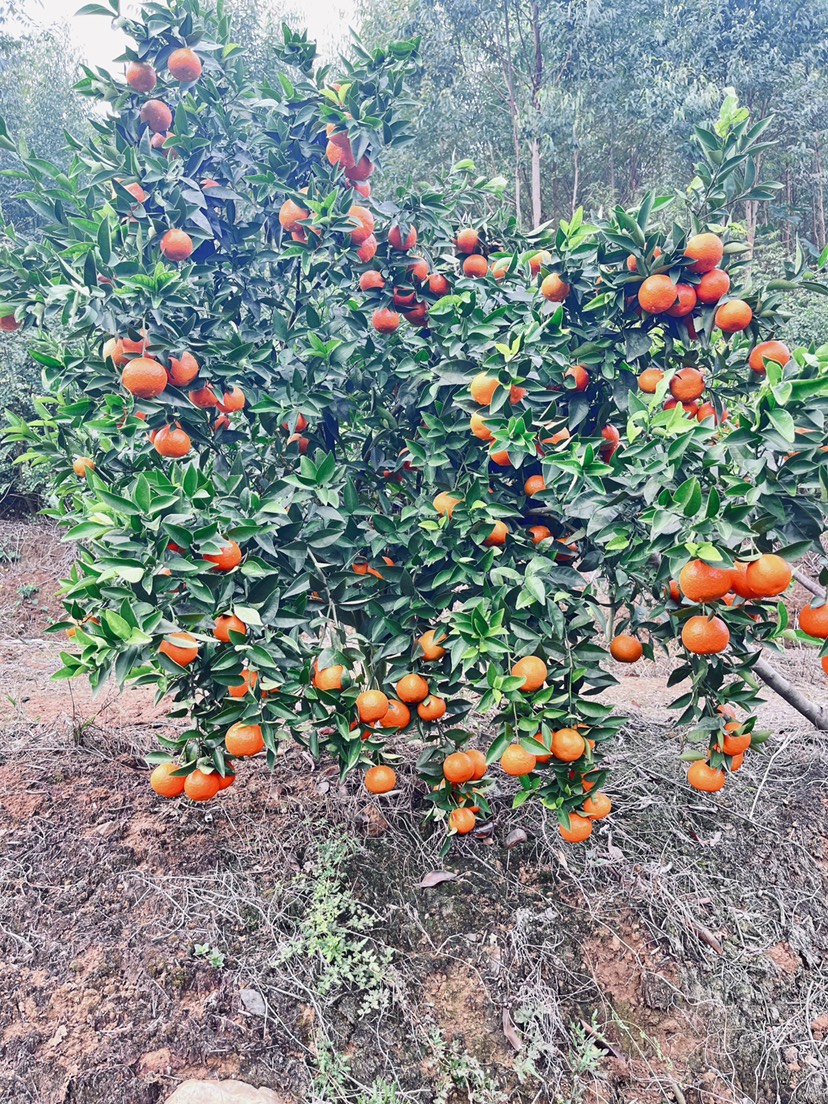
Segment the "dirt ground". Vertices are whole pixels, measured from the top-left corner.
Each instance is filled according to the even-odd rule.
[[[705,798],[685,786],[680,737],[666,709],[665,671],[652,664],[623,679],[611,696],[631,717],[616,746],[610,790],[616,812],[583,847],[563,848],[551,818],[531,808],[510,812],[508,792],[498,797],[491,836],[464,841],[441,860],[438,840],[421,832],[414,789],[374,802],[296,749],[287,750],[276,773],[248,763],[237,784],[206,808],[157,800],[149,790],[142,755],[166,723],[148,691],[91,693],[85,684],[49,681],[65,642],[43,632],[61,610],[53,595],[70,555],[48,524],[4,522],[0,525],[0,1004],[0,1100],[16,1104],[157,1104],[188,1076],[234,1076],[275,1089],[288,1102],[486,1104],[539,1101],[561,1104],[826,1104],[828,1091],[828,742],[778,699],[767,702],[759,722],[774,734],[719,796]],[[778,663],[789,677],[824,701],[823,675],[811,656],[797,651]],[[435,870],[450,876],[428,888],[419,883]]]

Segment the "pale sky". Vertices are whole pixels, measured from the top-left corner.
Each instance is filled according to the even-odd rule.
[[[113,59],[122,52],[126,40],[122,32],[114,30],[104,16],[89,16],[77,17],[74,13],[82,7],[87,0],[25,0],[25,8],[31,20],[40,25],[67,24],[72,39],[82,56],[94,65],[111,68]],[[318,42],[321,51],[326,57],[335,51],[336,41],[348,33],[348,17],[344,0],[288,0],[288,5],[278,3],[273,5],[279,12],[287,6],[299,14],[298,21],[289,20],[299,30],[305,25],[311,37]],[[122,4],[123,15],[134,16],[140,8],[140,0],[125,0]],[[266,11],[269,5],[268,0],[262,0],[261,7]],[[353,14],[353,4],[347,9]]]

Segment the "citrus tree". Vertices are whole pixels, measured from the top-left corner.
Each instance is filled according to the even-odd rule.
[[[30,424],[10,413],[9,438],[24,445],[21,461],[47,467],[54,494],[48,510],[79,548],[63,592],[70,643],[56,677],[155,685],[180,733],[152,756],[152,786],[162,796],[209,800],[235,780],[239,761],[262,753],[272,768],[286,739],[338,762],[343,776],[360,769],[370,793],[393,791],[402,745],[414,742],[429,818],[462,835],[490,812],[491,764],[519,780],[515,805],[534,797],[557,814],[564,839],[582,841],[612,806],[603,792],[605,749],[625,720],[601,693],[614,683],[611,665],[669,649],[681,658],[669,681],[690,687],[673,705],[690,729],[689,782],[715,792],[766,734],[755,732],[757,672],[793,696],[759,652],[792,631],[783,599],[796,558],[821,547],[828,469],[822,443],[828,399],[828,350],[791,352],[774,338],[783,293],[826,290],[802,254],[768,287],[754,286],[735,211],[740,203],[770,199],[774,187],[757,180],[765,130],[729,99],[714,130],[697,130],[700,166],[685,196],[647,195],[637,208],[588,223],[582,213],[521,238],[498,181],[477,178],[473,164],[460,162],[442,179],[377,200],[370,191],[385,148],[407,140],[406,79],[416,61],[416,41],[366,52],[358,43],[333,79],[305,38],[286,30],[269,82],[252,84],[222,8],[191,0],[146,4],[139,21],[121,18],[118,0],[82,10],[117,17],[127,40],[124,77],[87,69],[78,89],[101,103],[89,141],[74,141],[65,173],[0,133],[40,227],[29,237],[5,224],[0,265],[0,329],[27,328],[48,389]],[[828,638],[828,605],[803,609],[799,629],[817,642]]]

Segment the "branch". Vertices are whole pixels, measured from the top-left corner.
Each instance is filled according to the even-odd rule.
[[[756,675],[789,704],[813,724],[815,728],[821,731],[828,731],[828,709],[817,705],[811,701],[761,656],[752,668]]]
[[[793,578],[813,595],[824,599],[826,596],[826,591],[819,583],[811,578],[798,568],[793,569]]]

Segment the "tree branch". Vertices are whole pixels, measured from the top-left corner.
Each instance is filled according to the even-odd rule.
[[[752,668],[756,675],[783,699],[813,724],[819,731],[828,731],[828,709],[817,705],[811,701],[786,678],[777,671],[764,657],[760,658]]]
[[[793,569],[793,578],[813,595],[824,599],[826,596],[826,591],[819,583],[811,578],[798,568]]]

